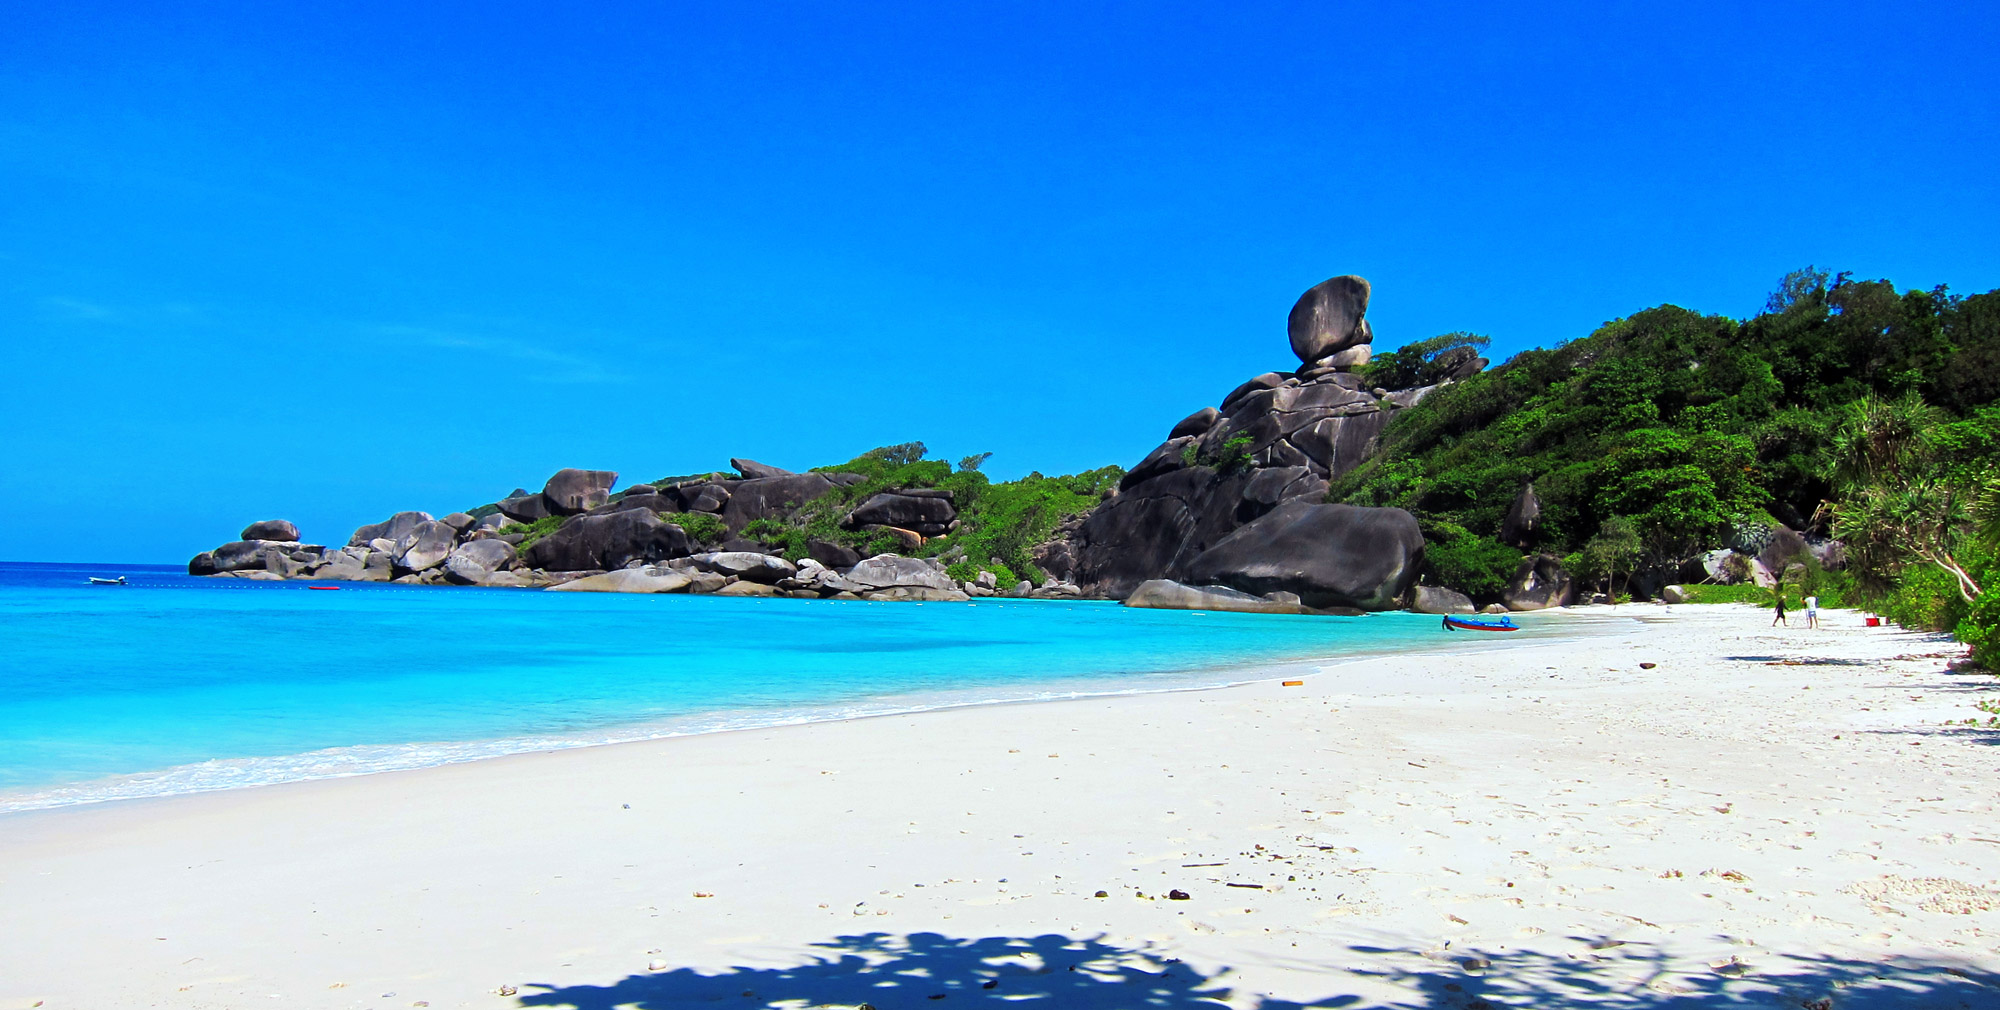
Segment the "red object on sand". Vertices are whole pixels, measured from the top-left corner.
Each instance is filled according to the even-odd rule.
[[[1880,618],[1878,617],[1871,616],[1866,618],[1865,619],[1865,626],[1870,627],[1880,627]]]

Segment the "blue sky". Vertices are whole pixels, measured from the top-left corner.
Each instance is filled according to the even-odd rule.
[[[1133,463],[1177,420],[1257,372],[1292,366],[1283,320],[1299,291],[1338,272],[1370,277],[1377,348],[1461,328],[1491,335],[1502,354],[1580,335],[1605,320],[1665,302],[1737,316],[1754,313],[1781,273],[1808,264],[1966,293],[2000,287],[1996,18],[1991,5],[1574,5],[1527,8],[1319,4],[588,5],[570,10],[523,3],[121,5],[31,2],[0,15],[0,376],[7,425],[0,485],[14,519],[0,559],[180,561],[264,517],[290,517],[323,543],[402,507],[442,513],[540,482],[562,465],[618,469],[626,482],[723,466],[733,454],[800,469],[913,438],[949,458],[989,450],[995,477]]]

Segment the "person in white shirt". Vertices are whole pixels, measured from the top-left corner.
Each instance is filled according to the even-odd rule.
[[[1817,628],[1817,596],[1806,596],[1803,601],[1803,605],[1809,628]]]

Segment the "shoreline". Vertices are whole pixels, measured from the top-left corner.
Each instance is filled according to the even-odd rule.
[[[195,795],[411,771],[501,759],[514,756],[974,708],[1032,705],[1092,699],[1216,690],[1297,676],[1312,676],[1352,663],[1413,654],[1383,646],[1379,651],[1260,660],[1210,667],[1104,676],[1077,682],[1074,690],[1062,690],[1063,681],[1049,681],[1027,695],[963,700],[959,696],[989,690],[1005,695],[1022,689],[1013,686],[895,694],[792,708],[715,710],[648,722],[607,725],[569,735],[545,734],[459,740],[429,740],[351,745],[286,754],[223,758],[90,780],[0,790],[0,826],[8,817],[41,811]],[[1505,643],[1475,638],[1419,647],[1421,655],[1465,655],[1505,647]],[[1619,619],[1638,620],[1636,616],[1583,612],[1573,608],[1555,608],[1538,614],[1563,621]],[[1566,632],[1560,643],[1618,632],[1580,629]],[[321,768],[355,763],[347,770],[285,772],[302,764]],[[1128,680],[1191,682],[1127,687],[1115,686]],[[1548,641],[1534,637],[1519,645]]]
[[[1676,607],[1625,632],[1539,648],[1357,659],[1288,688],[1267,680],[1214,689],[943,710],[531,754],[402,772],[0,816],[0,1010],[33,1006],[284,1006],[613,1007],[728,998],[733,1005],[915,1006],[1042,994],[1046,1005],[1112,1006],[1152,991],[1167,1006],[1260,1006],[1562,1003],[1582,984],[1645,1000],[1905,995],[1981,1007],[2000,995],[2000,836],[1993,835],[1997,733],[1939,726],[2000,692],[1991,676],[1945,672],[1941,656],[1962,651],[1935,635],[1859,627],[1859,616],[1833,612],[1828,630],[1766,629],[1754,607]]]

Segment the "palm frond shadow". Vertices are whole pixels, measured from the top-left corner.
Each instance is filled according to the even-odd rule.
[[[1210,975],[1144,947],[1122,947],[1096,939],[1062,936],[959,938],[933,933],[893,934],[871,933],[836,937],[817,946],[829,951],[800,965],[780,968],[737,968],[711,975],[687,969],[632,975],[609,986],[524,986],[519,999],[522,1006],[572,1008],[576,1010],[661,1010],[698,1006],[876,1008],[880,1010],[972,1004],[1034,1008],[1215,1010],[1233,995],[1223,972]],[[1267,1000],[1257,1005],[1265,1010],[1350,1007],[1359,1001],[1352,996],[1311,1003]]]
[[[1227,969],[1208,974],[1151,948],[1066,936],[959,938],[935,933],[891,934],[878,932],[837,937],[816,945],[827,952],[792,967],[740,967],[708,974],[688,968],[629,976],[611,985],[527,986],[519,1005],[577,1010],[680,1010],[693,1007],[906,1008],[973,1005],[1090,1010],[1207,1010],[1226,1006],[1264,1010],[1383,1007],[1477,1010],[1523,1007],[1549,1008],[1768,1007],[1857,1010],[1915,1007],[2000,1008],[2000,973],[1953,958],[1869,960],[1761,955],[1756,962],[1695,971],[1646,945],[1571,938],[1604,956],[1524,950],[1442,952],[1356,946],[1313,966],[1312,977],[1330,981],[1345,976],[1385,1001],[1348,992],[1301,1003],[1235,991]]]

